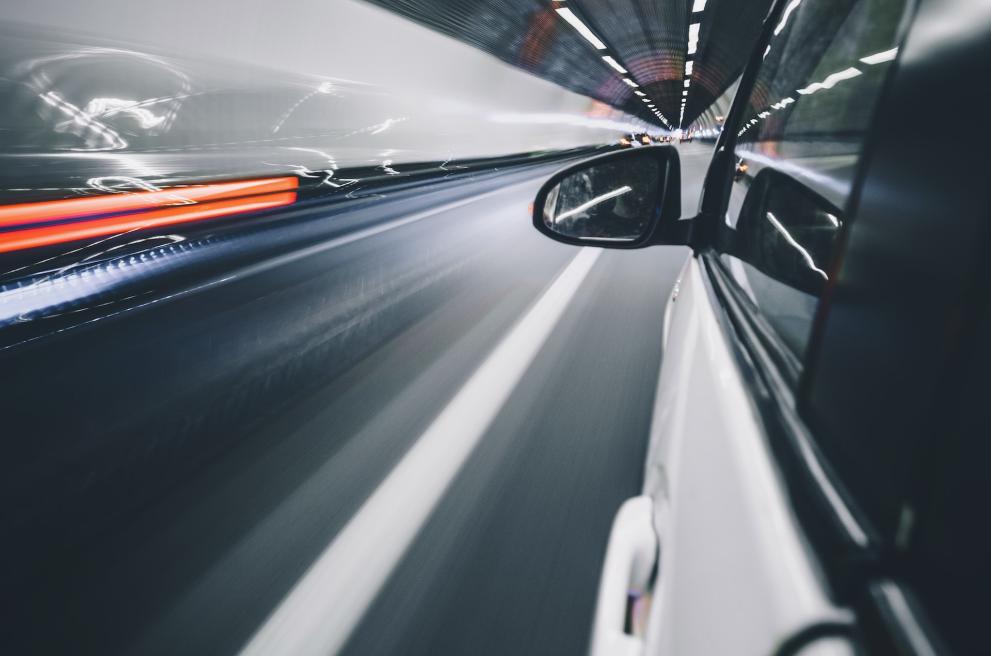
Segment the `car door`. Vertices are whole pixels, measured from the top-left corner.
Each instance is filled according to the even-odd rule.
[[[672,301],[643,493],[652,500],[659,555],[652,598],[643,636],[644,654],[690,654],[850,653],[854,618],[842,602],[842,578],[835,578],[813,543],[825,538],[829,549],[859,555],[873,547],[868,531],[825,472],[814,438],[799,409],[811,337],[822,297],[839,267],[845,227],[857,217],[850,199],[869,152],[868,139],[878,103],[894,65],[911,9],[904,0],[789,0],[773,9],[748,80],[734,104],[731,139],[722,139],[716,149],[731,144],[735,170],[722,206],[713,226],[684,270]],[[711,171],[704,194],[719,197]]]

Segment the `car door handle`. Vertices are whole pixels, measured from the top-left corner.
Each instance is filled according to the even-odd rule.
[[[788,636],[775,650],[772,656],[799,656],[808,648],[815,646],[820,641],[831,639],[835,641],[842,641],[843,648],[834,643],[835,653],[860,653],[854,646],[854,642],[856,635],[856,628],[852,621],[837,621],[823,621],[805,626]]]
[[[653,500],[648,496],[637,496],[624,502],[615,516],[610,535],[600,581],[590,652],[591,656],[640,656],[643,652],[643,638],[630,631],[630,600],[648,592],[653,581],[659,548],[659,544],[653,521]]]

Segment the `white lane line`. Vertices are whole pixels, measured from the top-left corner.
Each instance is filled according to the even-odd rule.
[[[466,382],[407,453],[297,583],[242,650],[244,656],[277,654],[294,656],[335,654],[342,648],[450,484],[535,358],[601,253],[598,249],[584,248],[572,261]]]

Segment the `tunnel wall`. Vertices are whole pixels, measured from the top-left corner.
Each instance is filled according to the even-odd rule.
[[[67,3],[62,0],[34,0],[4,6],[0,49],[1,93],[8,101],[0,111],[0,157],[18,156],[17,166],[2,166],[4,189],[86,185],[93,178],[118,176],[158,182],[218,175],[242,175],[372,166],[395,171],[403,162],[442,161],[557,149],[615,141],[621,133],[647,128],[638,120],[529,74],[459,42],[367,4],[351,0],[309,0],[275,3],[265,0],[176,0],[155,4],[113,0]]]

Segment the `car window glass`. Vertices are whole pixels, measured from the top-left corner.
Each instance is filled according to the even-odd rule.
[[[738,162],[719,246],[723,261],[736,281],[795,356],[803,357],[821,289],[827,282],[837,236],[845,219],[844,210],[873,112],[887,71],[897,55],[896,36],[905,0],[871,0],[855,1],[792,0],[786,7],[774,31],[755,84],[747,102],[735,152]]]

